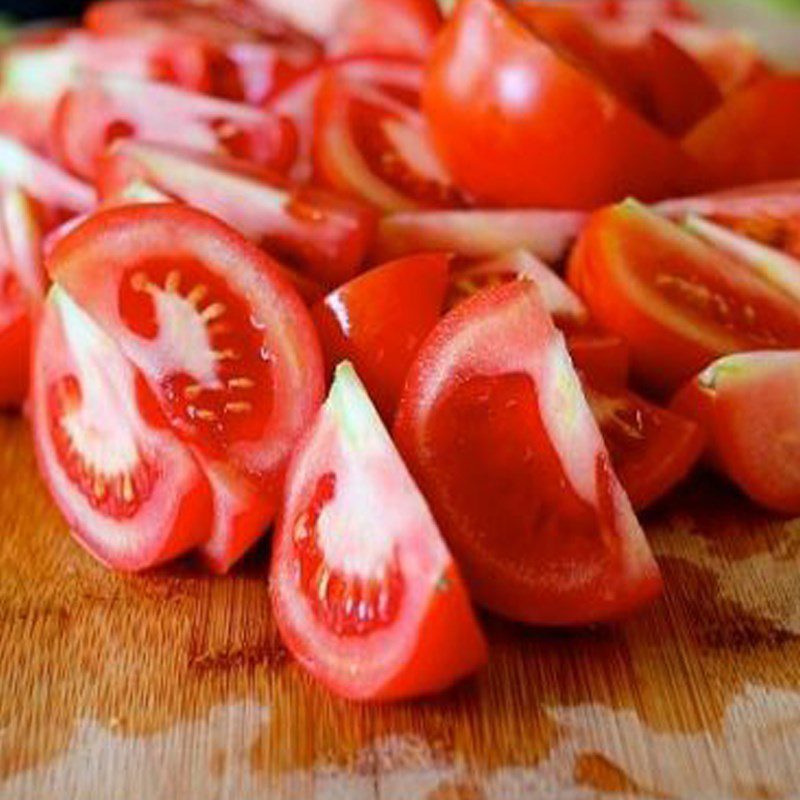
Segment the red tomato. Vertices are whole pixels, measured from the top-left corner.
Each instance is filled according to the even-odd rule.
[[[709,450],[714,464],[756,502],[771,509],[790,514],[800,513],[800,420],[797,399],[800,388],[800,351],[755,352],[732,355],[716,361],[690,382],[677,394],[672,407],[679,412],[693,418],[703,425],[709,437]]]
[[[630,362],[630,350],[626,340],[615,334],[590,328],[584,330],[578,329],[567,333],[566,338],[568,350],[576,370],[582,375],[588,377],[594,386],[606,389],[622,389],[627,387]]]
[[[660,593],[660,574],[612,465],[565,348],[533,284],[518,282],[483,291],[453,310],[426,339],[406,382],[395,426],[395,437],[479,603],[515,619],[540,624],[580,624],[612,619],[632,611]]]
[[[590,75],[580,70],[535,36],[493,0],[463,0],[439,38],[428,67],[423,103],[435,142],[456,183],[480,199],[496,204],[569,208],[589,208],[630,195],[648,199],[680,193],[690,175],[690,165],[678,145],[651,126]]]
[[[118,570],[141,570],[177,556],[202,542],[208,535],[211,506],[207,482],[188,449],[166,427],[142,378],[109,338],[91,320],[59,287],[54,287],[44,308],[34,355],[32,421],[39,466],[52,495],[67,520],[77,540],[98,560]]]
[[[289,163],[292,157],[292,147],[286,124],[269,112],[229,101],[193,93],[163,84],[136,80],[116,75],[103,75],[85,79],[80,86],[67,92],[60,102],[54,123],[55,144],[60,160],[69,168],[85,178],[95,177],[97,161],[111,142],[121,138],[133,137],[163,144],[176,144],[207,153],[223,153],[260,164],[279,168]]]
[[[132,140],[120,140],[99,164],[97,182],[103,199],[117,194],[133,181],[141,180],[172,196],[215,215],[275,256],[284,260],[304,274],[328,287],[337,286],[353,277],[361,267],[376,224],[374,211],[360,204],[318,189],[293,185],[273,172],[222,156],[205,156],[179,148],[159,146]]]
[[[226,225],[197,210],[175,204],[134,206],[101,211],[57,243],[48,264],[52,275],[115,341],[146,377],[172,427],[194,446],[204,461],[223,463],[261,488],[265,502],[275,509],[288,455],[319,404],[323,391],[322,359],[312,321],[301,301],[269,257]],[[258,528],[262,530],[270,520],[267,515]]]
[[[350,80],[332,71],[324,79],[317,98],[314,146],[315,166],[320,178],[334,188],[367,201],[383,211],[411,210],[421,207],[444,207],[462,204],[462,198],[433,150],[423,116],[414,108],[374,85]]]
[[[440,691],[484,664],[487,647],[470,605],[468,594],[424,499],[414,483],[351,365],[339,366],[330,395],[293,457],[273,553],[270,584],[276,620],[285,643],[305,668],[336,693],[352,699],[396,699]]]
[[[708,172],[710,182],[716,186],[738,186],[766,181],[800,177],[800,154],[796,145],[800,130],[800,77],[784,76],[765,79],[732,96],[714,113],[699,123],[684,139],[685,147]]]
[[[0,408],[15,408],[21,406],[28,393],[30,352],[33,323],[44,293],[44,272],[42,264],[42,227],[34,204],[26,194],[15,188],[0,187]]]
[[[703,453],[705,438],[699,426],[690,420],[652,404],[623,388],[608,390],[584,383],[586,396],[608,449],[613,467],[633,506],[637,511],[646,508],[664,496],[688,475]]]
[[[721,355],[756,348],[787,348],[800,345],[800,303],[752,266],[733,259],[633,201],[597,212],[588,224],[572,256],[568,273],[571,285],[584,298],[596,323],[629,341],[634,374],[655,392],[669,393]]]
[[[312,310],[330,370],[343,360],[350,360],[360,374],[373,401],[385,420],[392,419],[410,365],[425,336],[431,331],[440,317],[448,280],[448,257],[440,254],[424,254],[407,257],[372,269],[331,293]]]
[[[557,262],[563,258],[578,235],[587,215],[582,212],[529,209],[512,210],[431,210],[402,212],[386,215],[379,225],[374,255],[379,261],[427,250],[448,251],[467,258],[491,258],[516,249],[527,250],[548,263]]]

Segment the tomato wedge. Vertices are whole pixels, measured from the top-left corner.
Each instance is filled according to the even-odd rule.
[[[181,148],[153,145],[132,140],[119,140],[99,163],[97,183],[102,197],[106,198],[118,193],[134,180],[141,180],[172,196],[215,215],[270,252],[310,278],[328,287],[337,286],[353,277],[359,271],[370,243],[376,223],[374,212],[366,206],[323,190],[293,185],[275,173],[228,157],[202,155]]]
[[[526,250],[549,263],[556,263],[566,256],[587,218],[584,212],[529,209],[501,210],[470,209],[466,210],[424,210],[387,214],[380,223],[373,256],[380,261],[424,251],[437,250],[451,252],[463,257],[478,259],[495,257],[516,249]]]
[[[409,368],[420,345],[440,317],[448,281],[448,257],[440,254],[419,254],[382,265],[363,274],[330,294],[312,309],[330,370],[343,360],[351,361],[360,374],[369,393],[384,420],[391,421]]]
[[[446,207],[463,205],[463,198],[434,152],[423,116],[414,108],[376,85],[349,79],[333,71],[324,78],[317,97],[315,124],[314,159],[318,175],[328,185],[369,202],[383,211],[409,210],[424,207]]]
[[[111,142],[121,138],[133,137],[163,144],[176,144],[207,153],[220,153],[243,158],[258,164],[280,168],[292,159],[292,144],[285,124],[269,112],[242,104],[189,92],[169,85],[109,74],[88,76],[75,88],[67,92],[60,102],[54,122],[55,148],[62,163],[77,174],[88,179],[95,178],[97,161]]]
[[[211,506],[208,484],[189,450],[166,427],[144,382],[113,342],[92,321],[62,289],[55,286],[45,305],[35,347],[31,414],[39,468],[54,499],[70,525],[77,541],[90,553],[107,566],[126,571],[140,570],[181,555],[208,537]]]
[[[705,428],[709,439],[709,453],[714,464],[756,502],[768,508],[788,514],[800,514],[800,446],[796,434],[800,423],[797,399],[800,388],[800,351],[736,353],[716,361],[688,383],[675,397],[672,407],[680,413],[695,419]]]
[[[718,187],[733,186],[800,177],[800,157],[796,143],[800,130],[800,76],[779,76],[765,79],[732,96],[716,111],[691,130],[684,141],[685,147],[707,171],[710,184]]]
[[[179,205],[161,204],[115,208],[98,213],[58,242],[47,265],[52,275],[103,328],[145,376],[172,428],[193,447],[204,462],[222,462],[258,487],[273,512],[276,506],[288,455],[316,410],[323,393],[323,366],[317,338],[309,314],[273,261],[231,228],[200,211]],[[270,522],[268,514],[259,527],[259,533]]]
[[[479,200],[503,206],[537,206],[574,209],[590,208],[631,195],[649,200],[679,194],[687,187],[693,169],[678,145],[641,118],[594,77],[572,65],[493,0],[463,0],[443,30],[429,62],[422,101],[438,151],[457,184]]]
[[[630,346],[634,375],[655,392],[668,394],[721,355],[760,348],[785,349],[800,345],[800,302],[770,276],[739,260],[732,259],[714,247],[635,202],[628,202],[599,211],[592,217],[572,255],[568,274],[571,285],[584,299],[598,324],[626,339]]]
[[[331,393],[292,459],[278,532],[274,545],[270,584],[276,620],[286,645],[305,668],[336,693],[352,699],[388,700],[440,691],[484,664],[487,647],[470,605],[468,594],[427,506],[351,366],[344,362],[337,370]]]
[[[574,365],[580,374],[589,378],[594,386],[612,390],[625,388],[628,384],[630,361],[630,349],[625,339],[615,334],[590,328],[583,330],[579,329],[566,333],[567,346]]]
[[[618,618],[652,599],[661,589],[660,573],[613,467],[563,343],[533,283],[518,282],[483,291],[454,309],[427,338],[408,376],[395,423],[395,440],[425,494],[478,602],[513,619],[540,624],[581,624]]]
[[[622,388],[611,390],[584,383],[586,396],[609,452],[614,469],[635,510],[643,510],[662,498],[688,475],[703,453],[705,445],[705,437],[699,425],[683,416],[652,404],[637,395]]]

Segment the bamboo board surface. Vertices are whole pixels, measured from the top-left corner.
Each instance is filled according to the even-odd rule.
[[[720,483],[701,478],[645,519],[666,579],[667,596],[640,616],[616,627],[575,633],[536,631],[486,619],[493,657],[485,672],[439,699],[384,707],[362,707],[335,700],[308,680],[282,648],[268,608],[265,547],[227,579],[211,578],[188,561],[142,577],[121,576],[105,571],[74,545],[37,477],[26,426],[17,420],[0,419],[0,798],[153,799],[342,798],[348,800],[504,800],[516,798],[800,798],[800,524],[765,516]]]

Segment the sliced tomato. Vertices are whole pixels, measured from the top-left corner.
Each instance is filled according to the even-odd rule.
[[[357,81],[332,71],[324,78],[317,97],[314,148],[314,160],[319,177],[328,185],[369,202],[383,211],[409,210],[424,207],[446,207],[462,205],[463,199],[433,150],[424,119],[416,109],[374,85]]]
[[[380,223],[374,252],[375,258],[385,260],[428,250],[446,251],[468,258],[491,258],[516,249],[527,250],[548,263],[556,263],[566,256],[587,217],[583,212],[529,209],[507,210],[429,210],[402,212],[386,215]]]
[[[605,389],[624,389],[628,383],[630,360],[630,349],[625,339],[615,334],[589,327],[585,329],[578,329],[567,332],[566,336],[567,346],[574,365],[579,374],[588,377],[593,385]]]
[[[700,427],[692,420],[652,404],[626,389],[601,389],[584,381],[586,396],[609,452],[614,469],[635,510],[643,510],[664,496],[687,477],[703,453],[705,445],[705,437]]]
[[[685,147],[707,171],[710,183],[716,187],[734,186],[800,177],[800,156],[796,144],[800,131],[800,77],[782,76],[765,79],[732,96],[714,113],[699,123],[684,139]]]
[[[293,457],[273,555],[270,586],[276,620],[286,645],[305,668],[337,694],[359,700],[396,699],[440,691],[485,664],[486,646],[459,572],[443,541],[425,500],[413,481],[352,367],[346,362],[339,367],[328,399]]]
[[[660,573],[617,477],[564,345],[533,283],[517,282],[483,291],[454,309],[427,338],[407,378],[395,426],[395,437],[469,583],[477,601],[511,618],[538,624],[581,624],[612,619],[638,608],[661,591]]]
[[[800,423],[797,399],[800,388],[800,351],[774,352],[737,353],[716,361],[688,383],[675,397],[672,407],[678,412],[695,419],[705,428],[709,439],[709,453],[714,464],[760,505],[788,514],[800,513]]]
[[[494,204],[567,208],[589,208],[630,195],[650,199],[678,194],[687,187],[692,170],[680,147],[625,105],[617,96],[592,76],[570,63],[492,0],[464,0],[439,36],[429,66],[422,100],[434,140],[457,185],[481,200]]]
[[[371,398],[385,420],[392,419],[410,365],[425,336],[433,329],[441,314],[448,281],[448,257],[440,254],[422,254],[397,260],[368,271],[330,294],[312,310],[330,370],[343,360],[350,360],[361,375]]]
[[[105,565],[122,570],[140,570],[178,556],[205,540],[208,535],[211,506],[207,482],[188,449],[167,429],[144,382],[118,348],[59,287],[54,287],[44,308],[34,355],[32,421],[39,467],[51,493],[80,544]]]
[[[360,270],[377,222],[374,212],[364,205],[316,188],[295,186],[274,172],[223,156],[205,156],[183,149],[127,140],[116,143],[100,163],[97,182],[103,198],[117,193],[133,180],[142,180],[175,197],[215,215],[276,256],[312,279],[328,287],[337,286],[353,277]]]
[[[42,263],[42,248],[43,228],[36,208],[30,197],[17,188],[0,187],[0,408],[19,408],[28,395],[30,358],[33,328],[45,290],[44,271]]]
[[[61,221],[65,217],[91,210],[96,203],[96,193],[92,187],[61,169],[56,165],[14,139],[0,135],[0,185],[18,187],[23,190],[47,209],[49,218],[48,222],[55,223]]]
[[[269,112],[226,100],[204,96],[159,83],[135,80],[119,75],[95,75],[85,79],[80,86],[67,92],[60,102],[54,123],[56,149],[62,163],[82,177],[95,178],[98,160],[110,143],[118,139],[132,137],[164,144],[177,144],[207,153],[222,153],[264,165],[279,168],[289,163],[292,157],[292,146],[286,124]]]
[[[800,344],[800,303],[769,276],[743,262],[731,258],[685,230],[630,200],[620,205],[599,211],[591,218],[572,256],[568,273],[570,283],[585,300],[596,323],[628,340],[634,374],[655,392],[669,393],[721,355],[756,348],[790,348]]]
[[[315,330],[303,303],[268,256],[220,221],[197,210],[175,204],[119,207],[98,213],[57,243],[48,264],[53,276],[118,344],[145,376],[171,426],[193,447],[204,462],[223,463],[258,487],[274,512],[288,455],[317,408],[323,393],[323,365]],[[270,520],[267,515],[258,528],[262,530]]]

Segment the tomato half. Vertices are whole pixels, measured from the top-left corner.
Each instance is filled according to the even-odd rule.
[[[502,210],[469,209],[465,210],[423,210],[388,214],[380,222],[373,256],[380,261],[422,251],[439,250],[474,259],[491,258],[516,249],[527,250],[548,263],[556,263],[566,256],[588,216],[583,212],[528,209]]]
[[[205,156],[181,148],[158,146],[131,140],[120,140],[99,163],[97,183],[103,198],[112,197],[133,181],[142,180],[170,195],[217,216],[273,255],[314,280],[328,287],[337,286],[353,277],[359,270],[371,241],[376,222],[374,212],[366,206],[320,189],[293,185],[274,172],[223,156]]]
[[[207,153],[221,153],[280,169],[292,159],[292,144],[285,124],[269,112],[242,104],[189,92],[169,85],[109,74],[86,77],[79,87],[69,90],[60,101],[54,122],[55,148],[62,163],[82,177],[95,178],[97,161],[110,143],[118,139],[132,137],[162,144],[176,144]]]
[[[117,208],[99,212],[57,243],[48,264],[51,274],[102,327],[145,376],[172,428],[193,446],[203,461],[223,463],[261,488],[263,497],[275,508],[288,455],[317,408],[323,393],[323,370],[319,344],[309,315],[300,299],[268,256],[226,225],[200,211],[179,205],[161,204]]]
[[[178,556],[205,540],[209,531],[211,507],[208,485],[189,450],[166,427],[144,382],[118,348],[59,287],[54,287],[45,305],[37,337],[33,368],[32,421],[39,467],[51,493],[71,527],[75,537],[96,559],[118,570],[140,570]]]
[[[656,392],[669,393],[721,355],[758,348],[790,348],[800,344],[800,303],[768,277],[744,262],[735,260],[685,230],[630,200],[620,205],[599,211],[592,217],[572,255],[568,274],[570,283],[584,299],[597,323],[629,341],[634,375]]]
[[[273,553],[270,585],[275,617],[285,643],[305,668],[335,692],[352,699],[395,699],[440,691],[481,666],[486,661],[486,646],[455,563],[446,548],[425,500],[413,481],[352,367],[346,362],[338,368],[330,395],[293,457]]]
[[[443,30],[429,63],[422,101],[438,150],[458,185],[479,199],[493,204],[569,208],[589,208],[630,195],[648,199],[678,194],[685,188],[692,169],[679,146],[640,117],[597,80],[563,58],[493,0],[463,0]]]
[[[32,332],[45,289],[44,271],[42,263],[42,248],[43,228],[35,205],[27,195],[18,189],[0,186],[0,408],[16,408],[22,405],[28,393]]]
[[[713,186],[724,187],[800,177],[800,156],[796,143],[800,130],[800,77],[782,76],[765,79],[732,96],[715,112],[698,124],[684,139],[685,147],[708,172],[708,178]]]
[[[392,419],[409,368],[420,345],[440,317],[448,281],[448,257],[440,254],[420,254],[385,264],[361,275],[330,294],[313,308],[313,314],[331,371],[340,361],[348,360],[353,363],[384,420]]]
[[[797,436],[800,425],[797,398],[800,391],[800,351],[742,353],[719,359],[687,384],[675,397],[672,407],[680,413],[695,419],[705,428],[709,439],[709,452],[714,464],[760,505],[788,514],[800,514],[800,441]]]
[[[445,207],[463,205],[463,199],[433,150],[424,118],[414,107],[372,84],[349,79],[333,71],[323,79],[316,102],[314,156],[316,171],[325,183],[341,191],[367,201],[383,211],[409,210],[424,207]]]
[[[540,624],[580,624],[612,619],[636,609],[661,591],[659,570],[617,477],[564,345],[533,283],[518,282],[483,291],[451,311],[427,338],[408,376],[395,423],[396,439],[479,603],[517,620]]]
[[[703,453],[706,440],[700,426],[691,420],[648,402],[637,395],[622,388],[608,390],[584,383],[587,399],[600,429],[615,471],[633,506],[638,512],[660,499],[686,478]]]

